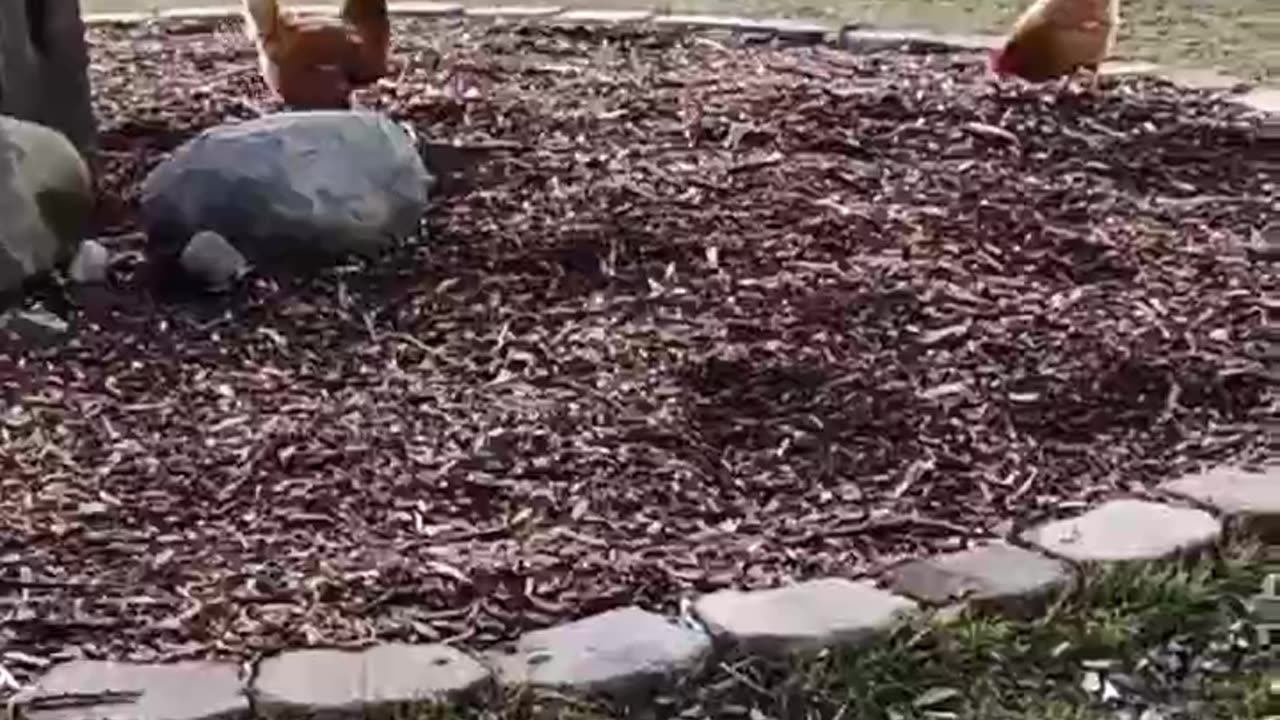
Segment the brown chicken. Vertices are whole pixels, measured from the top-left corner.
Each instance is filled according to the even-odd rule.
[[[370,84],[387,74],[390,31],[386,0],[346,0],[338,18],[294,16],[281,11],[279,0],[243,0],[247,29],[257,45],[262,74],[269,87],[291,108],[300,110],[345,109],[349,107],[352,89]]]
[[[1113,49],[1119,24],[1119,0],[1037,0],[1017,20],[1003,47],[993,52],[990,69],[1000,76],[1013,75],[1035,83],[1072,76],[1081,69],[1094,73],[1095,81],[1097,68]]]

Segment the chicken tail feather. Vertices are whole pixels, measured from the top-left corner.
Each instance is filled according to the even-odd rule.
[[[281,14],[278,0],[244,0],[244,15],[251,35],[260,39],[270,39],[276,37],[281,27]]]

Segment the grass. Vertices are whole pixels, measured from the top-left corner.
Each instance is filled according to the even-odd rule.
[[[1116,53],[1126,59],[1154,61],[1165,64],[1215,68],[1255,80],[1274,80],[1280,72],[1280,2],[1273,0],[1121,0],[1125,24]],[[857,21],[892,27],[912,27],[967,32],[1000,32],[1025,4],[1024,0],[561,0],[547,0],[548,4],[602,7],[657,7],[662,10],[718,12],[732,14],[800,16],[838,21]],[[235,5],[237,0],[80,0],[86,11],[118,11],[194,5]],[[463,0],[475,4],[494,4],[488,0]],[[293,2],[312,2],[316,0],[289,0]]]
[[[1087,573],[1078,587],[1060,597],[1040,620],[1018,621],[972,613],[925,615],[869,647],[773,662],[756,659],[725,660],[697,681],[660,699],[659,712],[645,711],[644,717],[847,720],[961,719],[966,720],[1116,720],[1118,705],[1099,696],[1105,686],[1141,706],[1152,702],[1184,711],[1184,717],[1244,720],[1274,716],[1278,705],[1269,695],[1265,667],[1271,655],[1257,648],[1247,600],[1260,591],[1263,572],[1259,554],[1249,545],[1237,545],[1213,557],[1190,562],[1135,565]],[[557,694],[525,694],[459,712],[436,708],[414,712],[416,719],[432,718],[604,720],[635,715],[617,704],[584,701]],[[1175,667],[1186,660],[1201,670],[1190,674]]]

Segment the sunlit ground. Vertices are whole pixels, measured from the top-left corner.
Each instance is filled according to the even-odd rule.
[[[1126,26],[1117,53],[1125,57],[1174,64],[1216,67],[1256,79],[1274,79],[1280,71],[1280,3],[1275,0],[1217,0],[1209,4],[1201,0],[1130,0],[1124,4]],[[868,22],[888,26],[910,26],[965,31],[996,31],[1005,26],[1023,4],[1017,0],[744,0],[566,0],[554,4],[605,7],[655,7],[661,10],[719,12],[737,14],[799,16],[821,19]],[[118,11],[194,5],[235,5],[227,0],[81,0],[87,11]],[[489,0],[472,0],[476,4],[493,5]]]

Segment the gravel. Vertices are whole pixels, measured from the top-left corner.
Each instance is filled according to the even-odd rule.
[[[384,262],[290,279],[260,279],[226,299],[191,298],[159,288],[136,257],[133,203],[145,171],[201,128],[274,109],[238,23],[91,29],[93,77],[104,148],[99,231],[123,258],[93,300],[62,298],[77,334],[53,349],[0,347],[0,624],[1,662],[21,679],[60,657],[152,659],[247,655],[285,645],[444,640],[480,648],[535,628],[628,604],[673,611],[682,595],[825,576],[859,577],[903,558],[956,549],[1014,519],[1057,516],[1109,496],[1141,490],[1209,461],[1261,457],[1268,382],[1245,342],[1262,324],[1277,278],[1247,261],[1243,245],[1277,210],[1276,172],[1251,151],[1254,122],[1221,99],[1141,78],[1105,79],[1101,93],[992,84],[975,56],[852,54],[611,29],[558,31],[412,20],[397,25],[401,75],[359,96],[436,140],[507,146],[433,204],[425,236]]]

